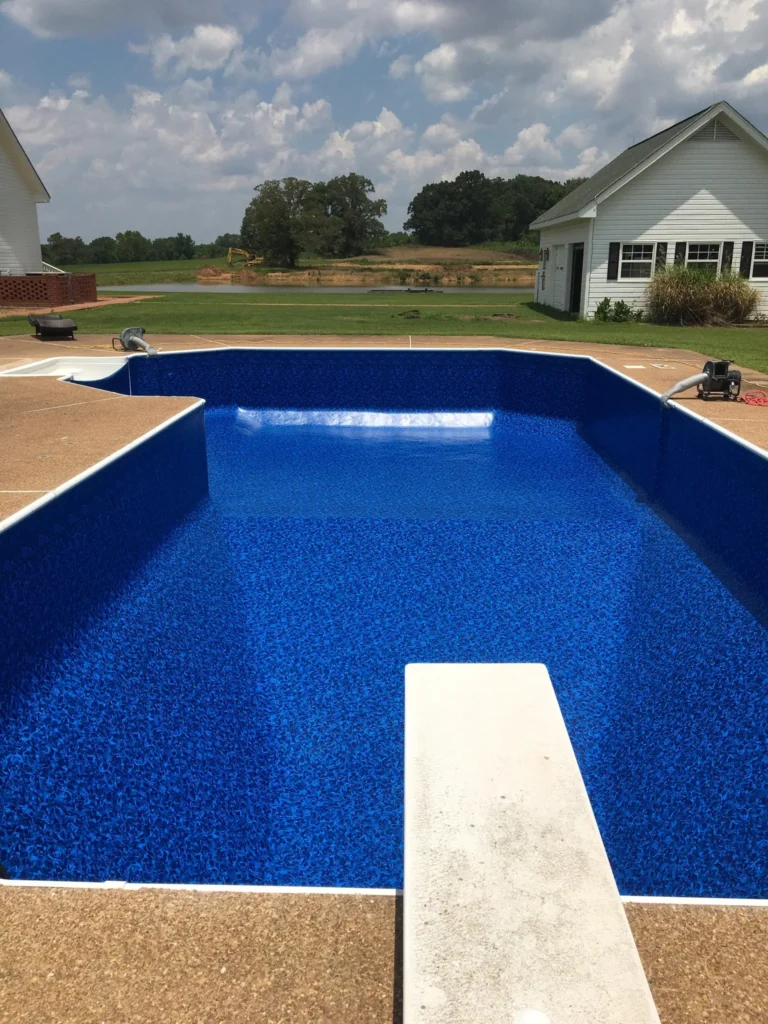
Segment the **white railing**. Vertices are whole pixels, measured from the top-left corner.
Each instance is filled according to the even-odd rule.
[[[65,272],[58,268],[54,266],[43,261],[42,264],[42,272],[46,274],[64,274]]]

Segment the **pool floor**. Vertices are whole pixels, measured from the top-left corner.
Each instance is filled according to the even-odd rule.
[[[206,412],[211,496],[40,663],[0,714],[0,860],[15,878],[394,887],[402,885],[403,666],[417,661],[544,662],[549,668],[619,885],[626,894],[765,896],[768,838],[765,730],[768,708],[766,631],[682,542],[586,444],[569,421],[485,411],[467,426],[325,425],[321,416],[302,426],[262,411],[230,408]]]

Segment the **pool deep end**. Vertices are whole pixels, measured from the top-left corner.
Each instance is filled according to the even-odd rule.
[[[766,459],[674,407],[662,413],[657,397],[587,359],[510,352],[444,352],[227,350],[133,360],[106,385],[133,394],[194,394],[205,398],[211,497],[206,501],[202,427],[134,450],[131,480],[110,466],[0,536],[4,658],[0,673],[0,860],[14,877],[394,887],[401,883],[403,667],[409,661],[542,661],[549,667],[621,891],[639,894],[764,896],[766,864],[766,631],[733,595],[735,588],[758,610],[766,593]],[[340,427],[337,411],[489,413],[485,426],[406,427],[395,417]],[[713,566],[728,568],[728,589],[692,550]],[[714,458],[719,485],[703,472]]]

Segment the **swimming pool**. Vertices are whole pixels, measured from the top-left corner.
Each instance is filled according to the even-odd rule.
[[[621,892],[639,894],[765,896],[768,811],[765,788],[768,637],[764,628],[765,459],[676,408],[662,415],[655,396],[586,359],[499,352],[301,352],[232,350],[132,360],[107,386],[137,394],[194,394],[205,398],[206,469],[200,425],[192,421],[106,482],[90,477],[91,498],[71,497],[58,525],[26,523],[4,534],[8,586],[1,601],[5,661],[0,669],[0,859],[13,877],[30,878],[391,887],[401,885],[403,666],[417,661],[542,662],[548,665]],[[702,485],[709,459],[719,466],[717,487]]]

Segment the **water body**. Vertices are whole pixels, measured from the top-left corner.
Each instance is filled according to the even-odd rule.
[[[255,286],[232,284],[203,285],[196,283],[167,283],[169,284],[119,285],[99,287],[98,292],[174,293],[236,294],[241,293],[268,294],[372,294],[371,287],[329,287]],[[532,288],[450,287],[435,288],[432,294],[438,292],[449,294],[455,293],[482,294],[531,294]],[[416,291],[408,292],[406,287],[391,286],[393,287],[378,287],[373,290],[373,294],[392,293],[417,298],[426,293]]]

